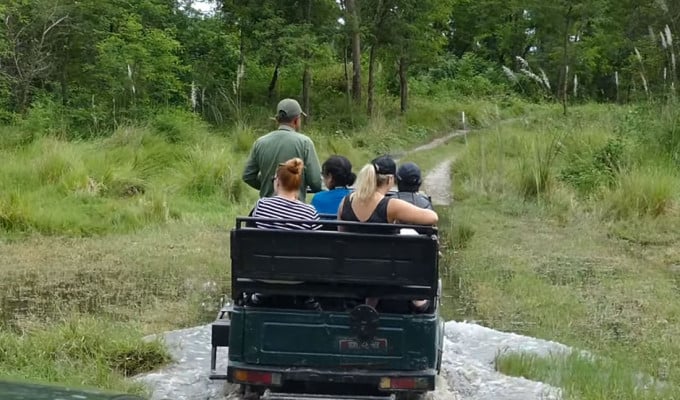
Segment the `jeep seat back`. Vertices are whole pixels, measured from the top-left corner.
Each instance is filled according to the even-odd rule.
[[[401,235],[352,233],[333,230],[275,230],[244,227],[256,221],[274,221],[257,218],[238,218],[236,227],[231,233],[232,295],[244,292],[256,292],[264,294],[297,295],[335,297],[373,297],[401,299],[433,298],[437,295],[438,281],[438,245],[435,227],[419,227],[420,235]],[[341,221],[321,221],[326,229],[348,225],[365,224]],[[413,225],[381,224],[371,224],[372,226],[383,225],[392,228],[413,228]]]

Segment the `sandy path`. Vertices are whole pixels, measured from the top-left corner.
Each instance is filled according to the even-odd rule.
[[[452,200],[451,181],[450,173],[453,160],[449,159],[442,162],[426,174],[423,183],[423,188],[426,193],[431,196],[433,205],[446,206],[450,205]]]

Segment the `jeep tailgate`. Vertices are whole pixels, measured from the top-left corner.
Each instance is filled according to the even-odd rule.
[[[245,322],[243,342],[243,361],[259,365],[340,368],[354,368],[404,370],[420,370],[435,368],[438,342],[438,319],[432,315],[408,315],[384,314],[380,315],[378,331],[367,340],[361,340],[350,330],[349,313],[301,311],[273,312],[262,309],[248,309],[245,313]]]

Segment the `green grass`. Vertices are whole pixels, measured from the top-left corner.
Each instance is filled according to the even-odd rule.
[[[632,140],[620,154],[622,168],[617,168],[605,179],[590,180],[585,187],[570,178],[583,177],[605,164],[598,156],[612,151],[602,151],[618,134],[617,116],[628,111],[593,105],[573,109],[570,119],[543,110],[541,118],[528,117],[470,137],[466,149],[457,156],[453,168],[455,203],[444,217],[447,251],[445,311],[449,318],[478,320],[486,326],[557,341],[592,352],[597,361],[572,356],[565,359],[540,359],[527,354],[500,357],[498,368],[506,373],[545,381],[564,388],[569,398],[594,399],[674,398],[680,383],[680,345],[675,339],[680,333],[680,312],[678,266],[680,262],[680,219],[676,213],[678,178],[667,156],[642,157],[638,154],[652,154],[643,140]],[[638,391],[635,384],[638,373],[664,384],[667,389],[659,393]],[[538,195],[527,196],[527,182],[540,182],[535,171],[542,171],[551,183]],[[556,142],[556,157],[548,163],[534,154],[536,146],[548,146]],[[575,169],[573,159],[584,160]],[[536,170],[527,173],[527,162]]]
[[[566,395],[570,398],[601,399],[601,400],[630,398],[643,399],[667,399],[671,394],[663,384],[637,374],[631,374],[631,368],[625,365],[607,360],[590,357],[574,352],[567,356],[560,356],[542,357],[530,354],[516,353],[505,354],[497,358],[496,366],[499,371],[505,374],[544,382],[563,389]]]
[[[203,214],[206,198],[211,203],[216,222],[224,222],[219,216],[252,201],[240,179],[241,158],[233,152],[227,140],[200,130],[190,140],[185,138],[183,143],[169,143],[150,129],[125,127],[116,131],[112,137],[85,142],[69,142],[47,137],[41,138],[22,148],[0,150],[5,162],[0,168],[0,181],[6,189],[0,195],[0,226],[8,233],[65,234],[71,236],[85,236],[113,233],[125,233],[183,218],[191,218],[197,214]]]
[[[27,380],[57,383],[73,387],[90,387],[141,394],[145,394],[145,388],[124,378],[149,371],[171,361],[170,357],[162,342],[155,340],[142,340],[140,333],[130,324],[122,324],[87,316],[79,316],[54,325],[48,330],[27,331],[22,336],[0,331],[0,376],[14,380]]]

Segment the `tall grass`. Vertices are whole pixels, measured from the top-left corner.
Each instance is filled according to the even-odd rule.
[[[645,216],[658,217],[674,211],[678,198],[680,179],[675,172],[663,167],[650,166],[642,169],[635,169],[628,173],[621,176],[616,186],[605,195],[604,200],[605,213],[616,219],[626,219]]]
[[[545,382],[558,387],[564,388],[567,398],[602,399],[663,399],[672,398],[676,393],[661,382],[656,381],[638,374],[632,374],[629,366],[607,359],[589,357],[573,352],[567,356],[541,357],[533,354],[517,353],[510,353],[499,356],[496,360],[496,369],[505,374]]]
[[[554,182],[554,167],[558,153],[561,139],[557,136],[553,136],[547,139],[543,139],[543,143],[532,141],[529,147],[519,161],[519,175],[518,188],[521,195],[526,199],[539,199],[543,196],[550,194],[553,188]]]
[[[679,325],[674,324],[680,305],[676,296],[680,283],[677,265],[680,261],[677,210],[680,182],[668,132],[673,132],[674,111],[666,108],[587,106],[573,106],[570,117],[562,118],[557,109],[547,109],[469,139],[469,144],[453,166],[455,190],[463,191],[452,208],[453,220],[474,228],[474,235],[466,237],[465,246],[446,251],[445,259],[452,263],[447,284],[449,311],[455,318],[476,320],[491,327],[563,342],[597,355],[596,359],[574,357],[547,359],[525,354],[501,356],[497,361],[500,372],[540,380],[562,387],[569,398],[596,399],[676,398],[680,377],[680,351],[675,340]],[[545,156],[554,136],[560,139],[553,158]]]
[[[123,233],[167,222],[204,209],[203,199],[212,198],[217,208],[225,209],[244,200],[244,188],[240,180],[241,157],[236,154],[226,139],[210,133],[204,125],[190,119],[163,116],[150,125],[157,127],[121,127],[109,138],[73,142],[45,136],[17,150],[0,150],[6,161],[0,168],[0,181],[6,190],[0,193],[0,219],[6,232],[38,232],[44,234],[88,235],[115,232]]]
[[[150,371],[170,361],[169,355],[161,342],[142,340],[139,331],[129,325],[125,325],[107,320],[84,316],[79,318],[75,318],[53,325],[50,330],[29,331],[20,336],[0,331],[0,376],[12,379],[24,379],[58,383],[75,387],[93,387],[141,394],[145,394],[145,389],[124,379],[139,373]]]

